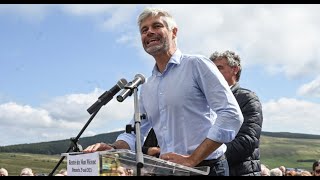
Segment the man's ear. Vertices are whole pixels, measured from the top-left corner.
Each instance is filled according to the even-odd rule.
[[[239,66],[234,66],[233,69],[234,75],[237,75],[240,69]]]
[[[176,27],[175,26],[172,30],[173,35],[173,39],[175,39],[177,36],[178,28]]]

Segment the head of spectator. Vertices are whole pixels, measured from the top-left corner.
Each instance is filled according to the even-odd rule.
[[[270,170],[270,176],[283,176],[282,171],[278,168],[274,168]]]
[[[65,169],[61,169],[58,174],[60,174],[64,176],[67,176],[67,170]]]
[[[286,170],[285,166],[281,166],[278,168],[282,171],[282,175],[285,176]]]
[[[312,176],[312,174],[308,171],[301,171],[300,175],[303,176]]]
[[[6,169],[2,168],[0,168],[0,176],[8,176],[8,171]]]
[[[235,54],[235,52],[228,50],[222,53],[217,52],[215,52],[210,56],[210,60],[215,63],[220,72],[222,73],[227,82],[228,82],[229,86],[233,85],[237,82],[239,82],[242,69],[241,64],[241,60],[239,55]]]
[[[315,161],[313,164],[313,176],[320,176],[320,159],[319,161]]]
[[[34,176],[34,174],[31,168],[25,168],[21,170],[20,176]]]
[[[286,171],[286,175],[284,176],[296,176],[297,172],[293,170],[289,170],[291,171]]]
[[[270,176],[270,170],[263,164],[261,164],[261,176]]]
[[[127,169],[121,166],[118,166],[117,168],[117,172],[119,176],[127,176],[126,170]]]

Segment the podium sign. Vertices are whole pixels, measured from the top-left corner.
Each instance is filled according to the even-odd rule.
[[[116,150],[102,151],[91,153],[86,154],[82,153],[67,153],[61,154],[68,157],[68,163],[67,167],[68,171],[68,175],[79,175],[79,172],[71,172],[74,171],[83,169],[87,172],[80,172],[84,175],[97,175],[97,171],[99,176],[132,176],[137,175],[137,171],[136,154],[132,151],[124,149],[114,149]],[[161,159],[151,156],[143,155],[144,164],[140,175],[145,176],[159,175],[164,176],[170,175],[171,176],[179,176],[202,175],[208,175],[210,170],[209,166],[197,167],[193,168]],[[81,159],[84,161],[94,162],[95,158],[99,159],[99,162],[97,166],[84,166],[84,164],[81,164]],[[79,166],[74,166],[69,163],[73,163],[80,158],[80,162]],[[72,162],[69,161],[69,158],[72,158]],[[92,153],[92,156],[87,155]],[[79,156],[76,159],[75,156]]]
[[[90,153],[86,154],[68,154],[67,157],[67,170],[68,176],[99,176],[100,171],[99,167],[100,167],[99,153]]]

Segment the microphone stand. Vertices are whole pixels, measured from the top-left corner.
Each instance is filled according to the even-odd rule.
[[[138,92],[137,86],[135,86],[130,90],[133,90],[134,96],[134,122],[134,131],[136,135],[136,160],[137,176],[141,176],[141,169],[142,169],[144,165],[144,161],[143,157],[141,141],[141,129],[140,131],[141,119],[146,117],[145,116],[145,115],[140,116],[139,108],[138,95],[137,90]],[[132,128],[130,124],[126,126],[126,131],[127,133],[131,133],[133,128]],[[130,87],[126,87],[124,88],[128,88]]]
[[[99,111],[100,110],[102,106],[101,106],[96,109],[96,110],[91,116],[87,122],[81,130],[77,136],[78,137],[72,138],[70,138],[71,143],[69,147],[66,152],[67,153],[73,150],[73,152],[81,152],[83,150],[82,147],[78,142],[80,138],[80,137],[88,126]],[[63,161],[65,157],[66,156],[62,156],[61,158],[50,174],[47,176],[53,176],[53,175],[56,170],[60,165]]]

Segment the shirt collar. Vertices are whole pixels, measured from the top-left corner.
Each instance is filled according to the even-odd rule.
[[[177,49],[174,54],[173,54],[169,60],[169,61],[166,68],[167,70],[168,65],[171,64],[175,64],[179,65],[181,62],[182,56],[182,52],[178,49]],[[159,72],[155,63],[152,73],[153,74],[158,74]]]

